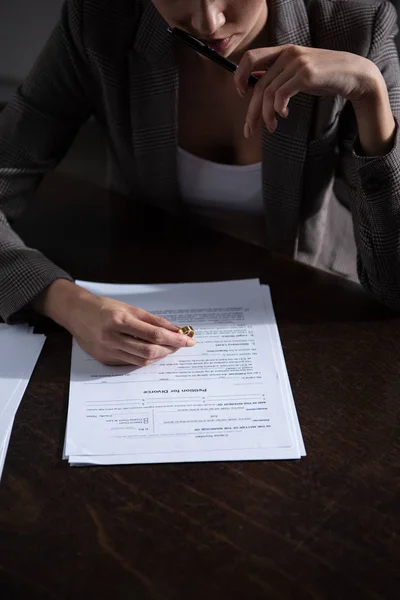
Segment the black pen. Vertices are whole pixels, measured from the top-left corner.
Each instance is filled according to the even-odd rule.
[[[169,27],[168,32],[172,34],[177,39],[184,43],[199,53],[232,73],[236,72],[238,65],[222,56],[206,44],[197,38],[176,27],[174,28]],[[254,86],[260,79],[252,73],[247,81],[250,86]]]

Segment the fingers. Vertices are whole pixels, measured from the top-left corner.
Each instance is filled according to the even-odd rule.
[[[135,339],[128,335],[122,334],[117,334],[115,339],[119,349],[129,354],[151,361],[161,360],[163,358],[177,351],[177,349],[172,347],[161,346]]]
[[[122,350],[118,350],[112,353],[112,357],[100,359],[103,364],[110,366],[124,366],[145,367],[149,366],[156,361],[148,359],[133,355]]]
[[[234,75],[235,84],[239,94],[243,97],[246,93],[248,88],[248,79],[251,74],[258,71],[264,71],[270,67],[281,54],[284,46],[280,46],[281,47],[255,49],[247,51],[242,58]]]
[[[104,364],[120,365],[124,364],[141,367],[147,366],[172,354],[181,348],[195,346],[195,341],[189,337],[178,333],[179,328],[163,318],[153,315],[142,309],[105,299],[102,306],[100,329],[97,342],[82,340],[82,347]]]
[[[152,315],[144,310],[126,305],[126,307],[106,310],[103,317],[104,325],[104,331],[106,335],[118,333],[125,334],[135,338],[160,346],[169,346],[174,348],[191,347],[195,345],[195,341],[187,336],[177,333],[179,331],[178,327],[172,324],[163,318]]]
[[[142,321],[136,321],[135,328],[136,331],[135,336],[144,341],[160,346],[167,346],[178,349],[185,347],[191,347],[195,345],[195,340],[181,334],[172,332],[162,328],[151,325]]]
[[[115,334],[108,338],[106,343],[101,346],[94,347],[86,344],[81,340],[77,340],[83,349],[93,356],[102,363],[108,365],[128,365],[140,367],[148,366],[160,360],[177,352],[177,348],[158,346],[135,339],[130,336],[122,334]]]
[[[288,105],[291,98],[301,90],[297,76],[292,77],[290,72],[283,71],[273,82],[268,85],[268,80],[266,87],[264,82],[260,81],[260,87],[254,95],[250,103],[246,118],[245,131],[245,137],[249,137],[246,133],[252,133],[260,119],[261,115],[269,131],[273,134],[277,127],[276,113],[285,119],[289,114],[289,109]]]
[[[283,116],[286,112],[286,117],[289,113],[288,106],[290,99],[304,89],[304,87],[299,80],[299,76],[295,75],[276,90],[274,97],[274,107],[275,111]]]
[[[280,56],[270,69],[266,72],[257,84],[254,89],[253,95],[250,101],[246,118],[246,123],[248,130],[245,126],[245,137],[249,137],[246,133],[252,133],[255,129],[260,118],[263,114],[265,123],[271,134],[275,131],[277,124],[275,115],[274,102],[275,91],[292,76],[285,68],[285,64],[282,56]],[[287,116],[284,112],[281,116]]]
[[[146,337],[142,338],[154,344],[165,345],[178,348],[183,347],[191,347],[195,345],[195,341],[189,337],[178,333],[180,328],[161,317],[139,309],[137,314],[140,318],[142,322],[149,324],[154,328],[146,330],[145,335],[149,334],[150,338]],[[154,341],[154,339],[158,339],[159,335],[163,336],[161,342]],[[166,335],[164,335],[164,330],[168,330]],[[173,332],[171,336],[168,332]],[[162,330],[160,334],[159,328]]]
[[[176,333],[178,332],[179,328],[171,323],[166,319],[148,312],[142,309],[135,309],[136,315],[141,320],[157,327],[160,327]]]
[[[317,57],[312,55],[310,49],[292,45],[288,45],[275,48],[264,48],[248,51],[243,57],[235,74],[235,82],[241,96],[248,89],[247,81],[250,74],[264,68],[265,72],[255,87],[249,105],[244,128],[244,134],[247,139],[256,129],[262,117],[271,134],[277,129],[276,113],[285,119],[289,113],[288,103],[292,97],[300,92],[313,90],[320,83],[318,75],[321,70],[316,67]],[[326,73],[326,69],[321,72]]]
[[[82,310],[78,312],[78,323],[73,332],[74,336],[81,348],[103,364],[145,366],[172,354],[180,348],[195,346],[195,341],[189,337],[179,333],[179,328],[165,319],[149,313],[141,309],[110,298],[93,296],[96,302],[84,300]]]
[[[160,323],[169,322],[149,314],[137,308],[135,317],[127,311],[117,311],[109,316],[107,327],[110,334],[117,333],[123,334],[160,346],[168,346],[174,348],[191,347],[195,345],[195,341],[188,337],[175,332],[179,330],[176,326],[169,324],[173,331],[158,325],[153,325],[139,319],[142,317]]]

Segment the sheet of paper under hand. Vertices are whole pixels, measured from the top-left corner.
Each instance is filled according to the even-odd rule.
[[[84,352],[74,341],[72,355],[70,393],[65,452],[71,464],[115,464],[231,460],[252,460],[298,458],[305,452],[284,362],[269,292],[261,287],[258,280],[244,281],[190,284],[116,286],[107,284],[78,283],[92,292],[116,298],[165,317],[174,323],[189,324],[195,329],[197,342],[195,348],[186,348],[148,368],[108,367],[100,364]]]

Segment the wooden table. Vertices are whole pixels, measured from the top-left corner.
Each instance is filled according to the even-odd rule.
[[[180,235],[180,221],[89,185],[58,177],[49,179],[43,187],[39,202],[26,215],[18,229],[28,242],[39,247],[77,278],[119,282],[176,282],[258,277],[270,285],[292,386],[308,454],[302,461],[215,463],[115,467],[71,468],[61,458],[66,419],[71,340],[67,332],[47,323],[48,340],[19,411],[14,428],[0,491],[0,597],[4,600],[88,599],[145,600],[364,599],[400,598],[400,481],[400,319],[368,298],[359,286],[281,258],[268,256],[264,250],[215,233],[188,229]]]

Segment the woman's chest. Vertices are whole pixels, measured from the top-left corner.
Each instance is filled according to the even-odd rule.
[[[240,98],[234,86],[232,77],[223,73],[222,79],[200,76],[181,68],[178,103],[178,130],[179,144],[182,148],[195,155],[211,161],[228,164],[244,165],[253,164],[261,161],[261,125],[250,141],[244,137],[244,127],[250,96],[244,99]]]

